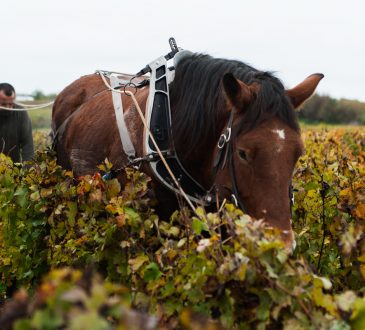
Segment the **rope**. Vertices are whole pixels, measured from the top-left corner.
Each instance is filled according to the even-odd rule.
[[[129,91],[124,91],[126,92],[122,92],[131,97],[138,111],[140,117],[156,149],[158,154],[172,179],[173,179],[174,183],[188,204],[194,212],[196,214],[200,217],[197,213],[196,209],[184,191],[176,178],[162,153],[157,144],[148,126],[144,116],[135,97],[133,93]]]
[[[25,108],[14,108],[0,107],[1,110],[14,111],[25,111],[36,110],[48,107],[52,105],[53,105],[54,101],[50,101],[52,102],[45,103],[45,104],[31,105],[20,103],[17,102],[16,104],[23,107]]]
[[[157,151],[157,152],[165,167],[181,194],[195,214],[200,218],[197,212],[195,207],[182,188],[172,171],[161,151],[156,142],[149,128],[143,113],[134,95],[131,91],[119,90],[113,89],[107,81],[105,77],[99,69],[98,71],[104,83],[109,90],[130,96],[132,99],[145,128],[147,131]]]
[[[101,70],[97,70],[97,71],[102,79],[106,87],[111,91],[116,92],[120,94],[125,94],[125,91],[124,90],[120,90],[112,88],[111,86],[107,81],[102,71]]]

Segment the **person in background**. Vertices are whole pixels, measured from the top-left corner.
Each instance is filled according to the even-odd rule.
[[[31,121],[27,112],[25,111],[12,111],[13,108],[21,108],[20,106],[15,104],[14,102],[16,95],[14,87],[7,83],[0,83],[0,152],[10,156],[14,162],[22,162],[30,160],[34,154],[34,150]]]

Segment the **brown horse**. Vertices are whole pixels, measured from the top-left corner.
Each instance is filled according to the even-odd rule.
[[[295,164],[303,150],[299,126],[295,110],[299,106],[313,93],[323,75],[314,73],[293,89],[285,90],[281,82],[270,73],[259,71],[239,61],[212,58],[208,55],[192,54],[180,60],[176,67],[174,80],[170,84],[170,96],[173,144],[182,164],[192,177],[208,190],[214,185],[221,198],[229,197],[234,193],[248,214],[258,219],[265,219],[268,223],[281,229],[285,240],[290,245],[293,241],[289,197],[288,193]],[[83,76],[64,89],[58,96],[53,107],[52,128],[55,133],[66,120],[62,134],[57,139],[56,148],[59,163],[66,168],[72,169],[77,176],[97,171],[97,166],[107,158],[118,169],[129,163],[127,157],[123,152],[115,117],[111,94],[98,74]],[[143,139],[144,127],[130,96],[123,95],[124,116],[137,156],[141,157],[145,155]],[[152,174],[148,163],[143,163],[141,170],[152,176],[153,189],[161,209],[170,211],[177,207],[175,194],[166,190]],[[146,107],[149,90],[147,86],[137,90],[135,96],[142,110]],[[218,159],[216,155],[221,152],[217,145],[222,139],[228,150]],[[226,138],[228,121],[232,121],[230,138]]]

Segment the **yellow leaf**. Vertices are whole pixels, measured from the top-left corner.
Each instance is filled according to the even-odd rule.
[[[187,241],[187,238],[182,238],[177,244],[177,248],[182,248],[180,247],[184,246]]]
[[[134,259],[130,259],[128,262],[131,267],[132,271],[135,272],[145,263],[149,261],[149,259],[146,255],[142,255]]]
[[[65,176],[69,177],[73,177],[73,175],[72,171],[66,171],[65,174]]]
[[[350,189],[348,188],[341,190],[339,195],[342,196],[349,196],[350,194]]]
[[[42,188],[40,194],[40,196],[44,198],[44,197],[48,197],[48,196],[52,195],[53,190],[51,189],[53,188]]]
[[[360,267],[360,271],[364,279],[365,279],[365,264],[361,264]]]
[[[3,265],[7,266],[11,265],[11,259],[9,258],[3,258],[2,261]]]
[[[178,254],[176,250],[170,249],[169,249],[167,253],[167,258],[168,256],[169,260],[173,260],[176,256]]]
[[[310,190],[307,192],[307,196],[310,198],[317,198],[318,194],[316,190]]]
[[[358,218],[365,220],[365,204],[361,204],[357,206],[355,210],[355,213]]]
[[[197,208],[196,209],[196,213],[200,218],[204,218],[205,214],[205,212],[203,208],[199,207]]]
[[[323,288],[327,290],[331,289],[332,288],[332,284],[330,280],[324,277],[316,276],[318,275],[313,275],[314,279],[314,285],[317,287]]]
[[[117,210],[116,206],[112,205],[113,204],[109,204],[105,207],[106,211],[110,212],[108,213],[112,213],[112,214],[117,212]]]
[[[125,225],[126,221],[125,215],[118,215],[118,217],[117,215],[115,219],[116,221],[117,227],[120,228],[121,228]]]
[[[247,264],[241,264],[237,272],[238,278],[242,281],[244,281],[246,276]]]
[[[191,311],[188,309],[183,309],[183,310],[180,314],[180,320],[183,325],[188,328],[192,327],[191,326]]]
[[[365,263],[365,253],[361,254],[358,258],[358,262],[359,261],[363,263]]]
[[[33,201],[39,201],[40,197],[39,191],[37,191],[33,192],[30,196],[30,199]]]
[[[330,295],[324,294],[321,288],[317,287],[313,289],[312,293],[312,297],[316,305],[325,308],[330,314],[334,316],[338,316],[337,307],[333,297]]]

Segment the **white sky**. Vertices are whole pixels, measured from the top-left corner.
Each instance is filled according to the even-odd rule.
[[[339,98],[343,97],[365,101],[365,2],[361,0],[230,0],[223,1],[205,0],[59,0],[0,0],[0,81],[12,83],[19,93],[29,93],[37,89],[48,93],[61,91],[64,87],[82,75],[102,69],[131,73],[135,73],[149,62],[169,51],[168,38],[174,36],[179,46],[192,51],[208,53],[213,56],[241,60],[259,69],[274,71],[287,87],[292,87],[314,72],[324,73],[325,77],[320,84],[317,92]]]

